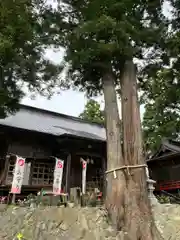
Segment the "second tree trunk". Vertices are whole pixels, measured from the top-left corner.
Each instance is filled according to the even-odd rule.
[[[124,217],[124,229],[127,233],[127,237],[124,239],[131,240],[151,240],[160,239],[155,237],[154,228],[155,230],[154,222],[152,216],[149,199],[148,198],[146,178],[145,168],[143,166],[142,168],[130,169],[130,174],[126,174],[126,189],[124,193],[125,194]],[[122,110],[123,132],[123,153],[124,161],[125,165],[141,165],[145,164],[145,160],[143,156],[141,126],[139,106],[137,93],[136,72],[135,66],[132,61],[127,61],[124,66],[124,68],[121,77],[121,89]]]
[[[106,124],[107,144],[107,170],[111,170],[122,165],[123,165],[123,161],[121,147],[121,125],[118,112],[118,108],[115,88],[114,79],[112,72],[111,71],[104,74],[103,79],[103,88],[105,103]],[[123,172],[118,171],[115,179],[112,172],[106,175],[107,182],[106,197],[106,206],[111,219],[113,224],[118,229],[122,223],[120,223],[124,214],[123,209],[123,199],[124,187],[125,181]]]

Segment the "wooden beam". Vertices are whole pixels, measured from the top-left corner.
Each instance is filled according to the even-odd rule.
[[[100,154],[96,153],[91,152],[93,153],[89,152],[82,152],[84,151],[75,153],[75,155],[84,155],[94,157],[101,158],[104,157]]]
[[[67,158],[66,169],[66,178],[65,187],[65,191],[68,193],[70,193],[70,179],[71,165],[71,156],[72,158],[71,154],[68,154]]]

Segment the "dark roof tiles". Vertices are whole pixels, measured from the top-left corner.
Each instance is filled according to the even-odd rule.
[[[44,110],[26,106],[21,105],[20,110],[15,114],[8,117],[4,119],[0,119],[0,125],[29,130],[53,135],[57,136],[64,135],[72,135],[92,139],[105,141],[106,137],[105,128],[97,124],[92,124],[81,120],[77,118],[68,116],[61,114],[51,112]]]

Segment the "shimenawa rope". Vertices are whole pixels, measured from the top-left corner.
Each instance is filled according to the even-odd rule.
[[[146,169],[147,165],[146,164],[143,164],[139,165],[130,165],[124,166],[126,165],[123,166],[108,170],[105,172],[107,174],[113,172],[114,176],[114,178],[118,177],[116,175],[116,171],[122,170],[126,169],[124,170],[127,170],[129,176],[130,174],[129,169],[144,168],[145,167]]]

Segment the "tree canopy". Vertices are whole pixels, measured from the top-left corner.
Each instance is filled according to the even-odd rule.
[[[89,99],[86,104],[85,107],[84,111],[81,113],[79,117],[85,120],[87,120],[95,123],[104,124],[105,119],[104,118],[104,114],[99,103],[93,99]]]
[[[45,58],[44,53],[45,49],[53,43],[55,39],[55,30],[52,23],[53,18],[55,18],[55,10],[49,5],[47,5],[45,0],[8,0],[4,1],[0,1],[0,77],[0,117],[5,117],[8,113],[13,111],[17,108],[17,104],[24,94],[23,89],[24,83],[30,91],[35,90],[42,93],[47,90],[47,88],[49,92],[56,83],[58,79],[59,67],[54,65],[52,62]]]
[[[163,138],[171,138],[173,139],[179,137],[180,127],[180,89],[180,45],[180,25],[179,21],[180,17],[180,6],[179,1],[169,1],[171,8],[171,13],[172,15],[169,20],[169,29],[166,38],[164,46],[164,51],[166,51],[166,55],[159,62],[159,64],[154,64],[153,73],[150,77],[144,78],[140,85],[142,86],[143,94],[142,98],[145,105],[145,111],[143,123],[143,126],[145,141],[149,150],[154,151],[158,148]]]
[[[65,59],[68,63],[69,69],[67,77],[67,80],[71,79],[74,86],[78,87],[91,95],[97,95],[102,89],[102,83],[101,78],[103,73],[108,70],[113,70],[113,74],[115,74],[116,83],[118,83],[121,68],[126,60],[135,57],[139,59],[154,60],[163,53],[159,50],[164,41],[166,20],[162,13],[162,4],[159,0],[153,1],[143,1],[139,0],[135,1],[130,0],[126,1],[110,0],[93,0],[88,2],[84,0],[79,0],[75,1],[71,0],[64,0],[60,2],[59,10],[61,17],[61,22],[59,19],[59,28],[61,31],[61,35],[59,41],[67,50]],[[153,50],[147,55],[144,54],[146,49],[150,49],[153,46]]]

